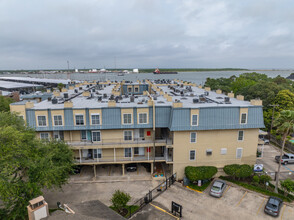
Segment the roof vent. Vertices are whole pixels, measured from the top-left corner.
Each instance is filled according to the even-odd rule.
[[[194,104],[199,103],[199,99],[198,98],[194,98],[193,101]]]
[[[51,101],[52,98],[50,97],[48,97],[48,101]]]
[[[208,90],[207,92],[206,90],[204,93],[205,96],[208,96],[209,94]]]
[[[229,104],[230,102],[230,98],[229,97],[225,97],[224,100],[226,104]]]
[[[157,96],[155,96],[154,95],[153,100],[157,100]]]
[[[82,90],[82,87],[79,87],[79,90]]]
[[[55,98],[52,99],[52,104],[57,104],[58,102],[59,101]]]
[[[89,85],[86,85],[86,88],[89,88]]]
[[[102,96],[98,96],[98,102],[101,102],[102,100]]]
[[[130,102],[134,102],[135,98],[134,96],[130,96]]]
[[[105,92],[103,95],[103,98],[107,98],[107,94]]]
[[[64,97],[66,100],[69,96],[68,95],[68,93],[64,93]]]
[[[74,92],[77,93],[78,93],[78,89],[75,89]]]

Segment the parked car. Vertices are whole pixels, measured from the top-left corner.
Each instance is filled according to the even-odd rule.
[[[259,138],[258,141],[258,145],[268,145],[269,144],[269,140],[265,138]]]
[[[126,169],[128,172],[132,172],[137,171],[137,164],[133,163],[129,164],[126,164]]]
[[[267,214],[274,216],[279,216],[280,210],[283,205],[283,201],[279,198],[270,196],[265,206],[264,211]]]
[[[225,189],[227,184],[226,183],[225,181],[221,180],[216,180],[212,185],[210,191],[210,195],[215,197],[219,197],[219,198],[223,195],[224,189]]]
[[[286,164],[290,163],[294,163],[294,154],[286,153],[282,156],[281,163],[286,165]],[[275,159],[279,164],[280,158],[280,156],[277,156],[276,155]]]

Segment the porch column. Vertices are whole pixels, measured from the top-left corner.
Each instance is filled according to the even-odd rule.
[[[133,161],[133,150],[134,148],[132,146],[131,151],[131,161]]]
[[[114,162],[116,162],[116,149],[114,147]]]
[[[148,159],[149,161],[149,147],[147,147],[147,151]]]
[[[153,174],[154,164],[155,163],[151,163],[151,176]]]
[[[79,148],[79,152],[80,162],[81,164],[82,162],[81,149],[80,150]]]
[[[124,176],[125,173],[124,172],[125,164],[122,164],[122,175]]]
[[[96,165],[93,165],[94,173],[94,178],[96,178]]]

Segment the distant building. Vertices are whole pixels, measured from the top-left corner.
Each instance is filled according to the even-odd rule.
[[[259,128],[264,127],[262,105],[262,100],[244,101],[244,97],[239,94],[236,98],[232,92],[225,96],[221,90],[211,91],[209,87],[203,89],[195,84],[176,80],[163,80],[151,81],[146,80],[134,82],[85,82],[69,86],[61,92],[55,90],[51,98],[38,103],[26,102],[10,104],[11,111],[19,113],[29,125],[35,129],[39,138],[44,139],[52,138],[61,139],[67,142],[73,150],[76,164],[92,166],[95,174],[97,166],[106,165],[120,165],[122,170],[122,176],[125,172],[125,165],[130,163],[147,164],[151,167],[151,173],[157,172],[153,166],[154,162],[160,163],[172,172],[177,174],[177,179],[183,179],[185,166],[198,166],[209,165],[221,168],[228,164],[255,164],[258,141]]]
[[[139,69],[133,69],[133,73],[139,73]]]

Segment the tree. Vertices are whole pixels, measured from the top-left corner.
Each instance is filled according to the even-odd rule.
[[[278,184],[279,180],[281,163],[281,159],[284,153],[284,148],[286,139],[288,135],[294,131],[294,111],[289,110],[285,110],[281,112],[280,113],[279,115],[274,122],[274,126],[277,127],[277,132],[283,135],[282,142],[282,147],[280,153],[280,159],[279,163],[278,170],[276,177],[275,192],[278,193]]]
[[[60,91],[60,93],[63,87],[64,89],[64,84],[60,83],[57,85],[57,87]]]
[[[45,188],[51,189],[60,187],[66,183],[73,166],[73,154],[66,143],[59,141],[41,141],[36,138],[35,131],[25,125],[23,120],[14,114],[1,112],[0,115],[0,175],[0,199],[3,203],[4,210],[0,213],[5,213],[6,216],[0,216],[1,219],[26,219],[27,215],[26,205],[28,205],[28,201],[42,194],[42,189]]]
[[[281,186],[284,190],[285,191],[284,193],[285,197],[288,193],[294,192],[294,181],[291,180],[291,179],[287,179],[283,181],[281,181]]]
[[[122,192],[124,191],[116,190],[112,197],[110,201],[112,202],[112,205],[116,211],[117,210],[120,214],[122,212],[124,208],[126,208],[127,203],[130,201],[131,197],[129,194]]]
[[[3,112],[8,112],[10,111],[10,107],[9,104],[14,102],[12,98],[9,97],[5,97],[0,95],[0,112],[5,111]]]
[[[282,90],[280,91],[279,91],[275,99],[275,104],[280,105],[277,108],[277,110],[278,112],[284,110],[293,110],[294,108],[294,93],[288,90]]]

